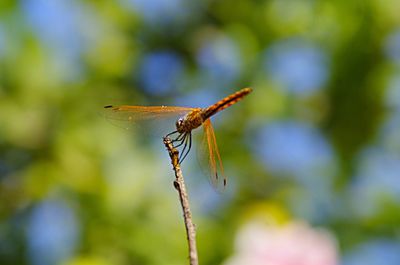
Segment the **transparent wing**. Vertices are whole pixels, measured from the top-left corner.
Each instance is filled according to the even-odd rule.
[[[119,127],[126,129],[141,127],[142,128],[147,126],[154,127],[163,127],[159,125],[161,120],[165,120],[163,125],[170,124],[174,124],[174,121],[167,120],[180,116],[184,115],[194,109],[186,107],[166,106],[134,106],[123,105],[119,106],[105,106],[103,110],[103,116],[111,123]]]
[[[171,106],[133,106],[124,105],[120,106],[104,106],[104,116],[109,119],[116,120],[126,121],[130,122],[134,122],[142,120],[155,119],[171,117],[176,116],[183,115],[193,110],[194,108],[183,107]]]
[[[210,119],[208,119],[203,123],[205,134],[205,139],[203,144],[207,146],[205,148],[208,152],[208,157],[209,171],[211,182],[216,189],[220,191],[221,185],[224,189],[227,183],[227,179],[224,173],[222,162],[218,148],[214,131]]]

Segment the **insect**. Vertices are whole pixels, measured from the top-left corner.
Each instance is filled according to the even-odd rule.
[[[227,182],[224,172],[221,158],[218,149],[215,134],[210,119],[210,117],[222,110],[236,103],[247,95],[252,92],[252,88],[244,88],[228,96],[206,108],[196,108],[172,106],[131,106],[127,105],[115,106],[109,105],[104,107],[106,111],[106,117],[113,119],[134,122],[141,120],[164,118],[171,116],[183,115],[175,122],[176,130],[165,136],[170,137],[175,148],[183,146],[180,154],[179,161],[181,164],[191,150],[192,144],[192,130],[193,130],[203,125],[208,153],[208,157],[212,182],[216,186],[220,177],[218,171],[222,175],[223,181],[223,185],[226,186]]]

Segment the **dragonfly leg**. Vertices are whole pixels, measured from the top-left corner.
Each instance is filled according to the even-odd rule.
[[[181,164],[188,154],[191,148],[192,142],[192,137],[191,133],[181,133],[174,139],[170,142],[174,143],[178,142],[178,144],[173,146],[176,148],[183,146],[181,145],[184,145],[179,157],[179,164],[180,162]],[[166,137],[168,137],[177,133],[179,132],[177,130],[166,135]]]
[[[178,135],[178,137],[172,140],[172,143],[177,142],[182,142],[186,136],[186,134],[184,133],[182,133]]]
[[[181,164],[186,157],[191,149],[192,141],[192,137],[191,133],[189,133],[187,138],[185,137],[186,138],[185,143],[185,145],[182,151],[181,156],[179,160],[179,164],[180,162]],[[187,144],[189,144],[188,148],[186,152],[185,154],[185,150],[187,146]]]
[[[171,141],[171,143],[180,142],[178,145],[174,145],[175,148],[181,146],[183,143],[186,136],[185,137],[185,133],[180,133],[176,138]],[[173,131],[175,132],[172,132],[166,135],[165,137],[168,137],[174,134],[178,133],[178,131]]]
[[[181,142],[173,147],[176,148],[182,146],[185,142],[185,138],[186,140],[187,134],[185,133],[180,135],[179,134],[178,138],[177,138],[171,142]]]
[[[167,134],[165,137],[168,137],[178,132],[177,130],[176,130],[172,132]],[[179,136],[178,135],[178,137],[179,137]]]
[[[187,147],[188,139],[188,134],[186,134],[183,142],[184,144],[184,146],[180,153],[179,160],[180,163],[181,161],[181,160],[184,154]]]

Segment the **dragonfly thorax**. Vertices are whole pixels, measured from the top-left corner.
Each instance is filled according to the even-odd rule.
[[[202,109],[200,108],[196,108],[184,116],[178,119],[176,123],[176,128],[179,133],[188,133],[192,131],[194,129],[202,125],[204,121],[202,115]]]

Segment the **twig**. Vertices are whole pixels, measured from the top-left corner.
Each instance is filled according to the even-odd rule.
[[[195,227],[192,221],[188,197],[182,173],[179,162],[179,154],[178,150],[173,147],[171,141],[168,137],[164,137],[163,140],[166,147],[169,153],[175,174],[174,187],[178,191],[183,212],[184,221],[186,229],[188,243],[189,247],[189,251],[190,265],[198,265],[198,257],[196,243],[196,234]]]

